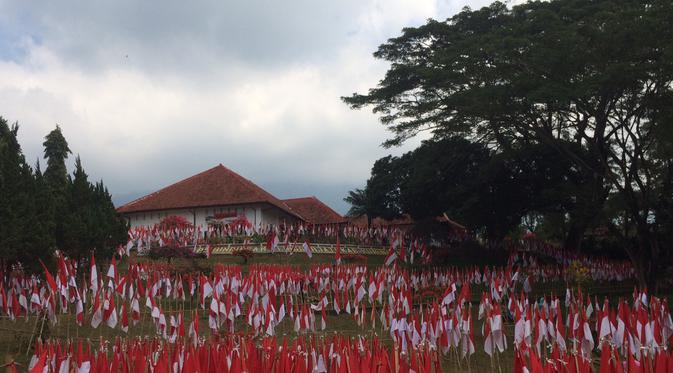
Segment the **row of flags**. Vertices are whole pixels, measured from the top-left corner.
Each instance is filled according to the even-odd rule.
[[[267,249],[275,248],[280,245],[287,245],[298,241],[306,243],[311,239],[321,242],[337,242],[342,238],[352,243],[372,245],[388,245],[403,237],[409,242],[413,239],[406,231],[395,226],[381,226],[368,228],[349,224],[337,224],[315,225],[308,223],[288,224],[284,223],[277,225],[267,224],[251,225],[244,217],[240,218],[229,223],[203,226],[182,225],[178,226],[165,226],[161,224],[156,224],[148,227],[140,226],[129,229],[127,245],[122,249],[127,252],[134,247],[142,252],[147,251],[152,247],[177,246],[186,247],[206,244],[216,239],[239,237],[246,237],[249,243],[250,237],[257,236],[265,237]]]
[[[673,371],[673,352],[662,350],[658,351],[648,357],[638,358],[631,354],[623,356],[616,352],[613,346],[608,343],[602,343],[599,360],[597,365],[598,369],[592,371],[603,373],[667,373]],[[517,350],[514,357],[513,373],[591,373],[595,363],[582,358],[577,355],[554,348],[547,356],[540,356],[534,349],[527,353]]]
[[[377,294],[381,297],[384,293],[403,294],[407,291],[418,292],[433,288],[444,288],[465,284],[483,284],[488,290],[490,298],[499,303],[518,283],[524,292],[529,293],[535,281],[556,281],[562,278],[562,271],[555,265],[539,265],[531,258],[523,258],[527,263],[526,273],[520,272],[518,267],[482,268],[477,267],[410,270],[395,267],[383,267],[372,270],[362,266],[311,266],[309,271],[302,271],[295,267],[279,266],[251,266],[247,277],[242,276],[240,267],[228,267],[216,266],[209,276],[197,273],[176,273],[167,268],[145,263],[130,263],[124,276],[118,272],[115,257],[110,263],[105,276],[100,275],[93,255],[90,260],[88,274],[84,271],[80,282],[76,277],[77,263],[59,255],[56,276],[52,276],[45,267],[44,281],[34,276],[28,277],[13,273],[0,288],[0,307],[11,318],[26,314],[46,311],[53,321],[59,305],[62,312],[66,312],[69,306],[74,305],[78,314],[83,313],[85,304],[89,305],[97,303],[108,310],[115,309],[108,304],[116,301],[121,306],[119,295],[128,302],[151,304],[154,298],[169,297],[184,300],[186,292],[193,297],[198,289],[201,306],[205,309],[206,298],[213,297],[213,289],[217,289],[216,296],[220,297],[225,289],[240,305],[251,299],[257,300],[271,291],[275,295],[295,297],[325,292],[332,297],[342,301],[340,308],[345,307],[349,300],[361,294]],[[602,280],[607,273],[618,274],[621,267],[611,268],[608,263],[600,262],[591,273],[595,279]],[[613,279],[633,278],[627,270]],[[277,311],[279,305],[274,302]]]
[[[446,355],[453,349],[468,359],[475,351],[473,322],[470,304],[472,286],[481,285],[484,290],[477,314],[485,340],[484,351],[495,356],[512,345],[530,360],[531,351],[545,357],[544,345],[553,345],[562,353],[573,352],[583,358],[599,347],[598,341],[610,339],[613,351],[628,348],[637,362],[668,346],[672,328],[666,302],[647,295],[646,291],[635,290],[631,307],[621,301],[615,313],[608,305],[568,291],[566,295],[566,318],[562,315],[559,298],[552,296],[530,304],[524,290],[539,281],[559,281],[562,271],[549,269],[555,265],[539,265],[535,259],[524,254],[516,254],[511,263],[525,261],[528,267],[524,273],[519,266],[407,269],[396,266],[372,268],[355,265],[313,265],[305,270],[292,266],[268,265],[251,265],[245,274],[239,266],[214,265],[212,273],[181,273],[164,264],[130,262],[125,272],[120,271],[114,256],[105,271],[100,271],[92,254],[86,271],[73,260],[57,254],[55,276],[44,266],[44,277],[5,273],[0,291],[0,311],[14,319],[31,314],[44,315],[55,324],[59,321],[58,314],[73,313],[79,326],[86,323],[95,328],[105,326],[125,332],[146,317],[150,318],[160,339],[169,343],[185,343],[197,347],[201,334],[198,314],[206,316],[211,334],[236,333],[235,320],[240,319],[248,324],[253,335],[260,338],[275,337],[278,325],[286,321],[298,335],[327,329],[327,312],[347,313],[360,327],[385,330],[403,353],[412,353],[426,343]],[[163,308],[167,300],[184,301],[189,297],[196,300],[202,310],[179,311]],[[598,261],[592,274],[601,277],[611,270],[609,262]],[[515,333],[508,339],[504,327],[505,319],[515,319]],[[406,247],[401,240],[390,248],[400,253]]]
[[[509,306],[515,314],[514,339],[515,356],[514,373],[531,372],[591,372],[591,366],[596,364],[595,354],[600,352],[599,371],[609,373],[626,372],[631,373],[667,373],[673,366],[673,357],[669,350],[673,342],[673,320],[666,300],[648,296],[647,291],[635,289],[630,301],[620,298],[615,308],[606,297],[601,304],[597,299],[582,295],[581,291],[573,292],[567,289],[565,299],[565,317],[562,313],[561,300],[554,296],[535,304],[530,304],[523,298],[511,302]]]
[[[442,372],[442,361],[436,350],[423,345],[404,354],[398,348],[389,348],[378,338],[333,336],[325,339],[299,337],[291,341],[286,338],[266,337],[259,340],[248,336],[228,335],[217,339],[201,341],[197,345],[178,343],[172,344],[156,339],[117,339],[108,344],[101,342],[98,346],[89,343],[51,340],[44,343],[37,343],[28,367],[30,373],[66,372],[89,373],[94,372],[153,373],[194,372],[213,373],[217,372],[238,373],[246,372],[295,373],[361,373],[408,372],[437,373]],[[8,366],[11,371],[17,372],[16,364],[12,362]]]
[[[414,264],[414,262],[427,264],[431,262],[432,255],[426,244],[418,240],[410,240],[407,248],[404,244],[404,236],[401,234],[393,236],[390,244],[389,251],[384,261],[385,265],[388,266],[397,263],[398,259],[406,263]],[[287,253],[294,253],[298,246],[296,241],[290,242],[289,235],[285,235],[285,240],[281,242],[277,234],[272,231],[267,238],[266,245],[267,250],[273,253],[281,251]],[[335,262],[338,266],[342,262],[340,237],[336,235],[335,252]],[[313,257],[313,249],[309,240],[305,239],[301,246],[309,259]],[[206,251],[208,259],[212,254],[212,245],[207,245]],[[249,241],[245,240],[244,245],[247,245]]]
[[[384,347],[375,336],[370,342],[361,337],[307,338],[300,336],[291,343],[286,340],[278,341],[275,336],[263,336],[261,340],[235,334],[229,334],[213,339],[177,340],[146,339],[118,339],[109,344],[101,343],[98,349],[84,343],[53,340],[37,344],[28,369],[32,372],[87,372],[148,371],[169,372],[258,371],[281,372],[440,372],[442,368],[439,353],[453,347],[464,357],[474,353],[473,338],[470,333],[470,312],[466,312],[457,324],[454,317],[444,323],[458,331],[447,334],[449,342],[436,344],[426,337],[419,337],[418,342],[405,347],[404,342],[397,339],[392,347]],[[521,297],[513,307],[540,314],[529,327],[520,326],[521,315],[517,316],[514,333],[514,372],[591,372],[593,366],[598,366],[598,372],[644,372],[666,373],[673,364],[673,355],[667,350],[666,339],[660,339],[655,347],[627,347],[624,354],[614,334],[604,335],[597,331],[600,340],[594,351],[601,353],[598,361],[582,351],[584,336],[571,336],[572,330],[588,329],[590,334],[594,326],[573,328],[574,321],[562,322],[561,300],[551,295],[538,304],[530,304]],[[479,312],[486,319],[482,329],[484,336],[484,350],[489,354],[507,349],[502,313],[496,305],[480,304]],[[670,319],[665,301],[649,296],[643,291],[635,290],[631,309]],[[555,329],[556,336],[550,341],[545,341],[541,349],[533,346],[545,330]],[[610,309],[606,302],[597,312],[596,320],[603,324],[610,321]],[[570,306],[583,304],[584,295],[567,290],[566,299]],[[453,304],[453,298],[445,296],[441,306]],[[412,323],[412,327],[420,334],[423,330]],[[591,306],[582,306],[585,316]],[[620,300],[619,308],[623,310],[624,300]],[[578,319],[569,312],[568,319]],[[547,311],[554,322],[546,319]],[[635,330],[641,330],[647,326],[637,326]],[[620,329],[616,321],[614,331]],[[568,341],[564,341],[567,327]],[[657,323],[655,318],[648,323]],[[456,308],[462,303],[457,301]]]

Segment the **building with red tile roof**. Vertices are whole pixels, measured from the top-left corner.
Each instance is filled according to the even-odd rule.
[[[348,219],[346,219],[314,196],[307,197],[288,199],[283,200],[291,209],[301,215],[304,220],[310,223],[318,225],[333,224],[346,223]]]
[[[216,215],[245,216],[247,220],[256,226],[260,224],[278,224],[282,222],[308,221],[296,211],[282,201],[247,179],[220,164],[210,169],[175,183],[117,208],[117,211],[128,219],[132,227],[139,226],[150,226],[156,223],[166,216],[173,215],[183,216],[189,221],[197,225],[205,225],[209,218]]]
[[[394,226],[403,229],[410,228],[416,223],[408,214],[404,214],[396,219],[385,219],[378,217],[372,219],[371,222],[370,227],[374,228],[381,227],[389,227]],[[446,214],[435,218],[438,223],[446,224],[456,231],[466,231],[465,227],[449,218]],[[349,218],[348,220],[349,224],[362,227],[367,227],[369,222],[366,214]]]

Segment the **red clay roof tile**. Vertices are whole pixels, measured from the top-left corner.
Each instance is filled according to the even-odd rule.
[[[135,200],[117,208],[118,212],[125,213],[213,206],[259,203],[266,203],[276,206],[287,213],[302,219],[301,215],[293,210],[284,203],[252,182],[220,164],[219,165],[166,187],[155,192]]]
[[[289,199],[283,200],[292,210],[296,212],[309,222],[315,224],[322,224],[345,223],[347,220],[331,208],[315,197],[308,197]]]

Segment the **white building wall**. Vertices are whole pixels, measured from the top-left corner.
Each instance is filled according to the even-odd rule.
[[[266,208],[262,209],[261,213],[263,217],[263,224],[270,224],[277,225],[283,223],[291,223],[297,219],[281,210],[274,207],[275,208]]]
[[[278,224],[284,221],[292,222],[295,218],[286,213],[274,206],[263,204],[253,204],[249,205],[229,206],[220,206],[191,209],[181,209],[123,214],[129,221],[131,228],[142,227],[151,227],[167,216],[175,215],[184,217],[189,222],[198,226],[206,227],[206,217],[216,215],[214,214],[227,212],[232,213],[236,212],[236,216],[245,215],[249,222],[256,227],[260,224]]]

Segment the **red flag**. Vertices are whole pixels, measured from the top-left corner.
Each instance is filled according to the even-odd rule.
[[[541,362],[538,357],[534,349],[530,349],[530,357],[531,367],[530,372],[533,373],[544,373],[544,371]]]
[[[667,371],[667,366],[668,364],[667,357],[665,352],[661,350],[660,349],[657,353],[656,351],[654,371],[656,373],[666,373]]]
[[[339,235],[340,237],[339,231],[337,231],[336,244],[336,252],[335,256],[336,262],[337,265],[341,264],[341,257],[340,244],[340,240]]]
[[[309,258],[313,258],[311,257],[313,256],[312,249],[309,242],[307,241],[305,241],[302,246],[304,250]]]
[[[607,342],[604,342],[602,346],[601,352],[600,367],[600,372],[604,372],[609,373],[611,372],[610,363],[610,357],[611,353]]]
[[[41,354],[38,361],[32,369],[30,369],[29,373],[42,373],[46,365],[47,353],[45,349]]]
[[[642,365],[637,361],[634,358],[632,353],[631,355],[630,349],[627,353],[628,357],[628,372],[631,373],[643,373]]]
[[[57,286],[54,278],[49,271],[41,259],[38,259],[44,270],[47,283],[54,293],[57,293]]]

